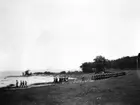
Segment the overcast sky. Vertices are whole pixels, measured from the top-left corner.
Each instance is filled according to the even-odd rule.
[[[140,1],[138,0],[0,0],[0,71],[9,70],[21,70],[32,69],[30,70],[48,69],[53,71],[68,70],[79,69],[80,63],[92,61],[97,55],[101,55],[108,59],[114,59],[119,58],[125,56],[130,56],[137,55],[140,51]]]

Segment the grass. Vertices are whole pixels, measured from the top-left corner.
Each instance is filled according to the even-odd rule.
[[[36,87],[23,90],[17,90],[5,91],[1,89],[0,92],[0,105],[140,105],[140,79],[138,76],[136,71],[128,71],[127,75],[118,77],[115,77],[107,79],[102,80],[98,80],[94,82],[78,83],[73,84],[75,83],[58,84],[51,86]],[[94,74],[79,74],[77,75],[73,75],[73,77],[79,77],[79,79],[83,76],[84,76],[88,79]]]

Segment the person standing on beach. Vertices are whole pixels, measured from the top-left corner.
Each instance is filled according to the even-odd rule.
[[[25,86],[25,84],[23,80],[23,89]]]
[[[58,80],[56,76],[55,78],[55,82],[56,84]]]
[[[20,83],[19,87],[21,87],[21,80]]]
[[[27,81],[25,81],[25,87],[27,87]]]
[[[26,85],[28,88],[28,82],[26,80]]]
[[[18,80],[16,80],[16,86],[18,89]]]
[[[20,82],[20,88],[24,87],[23,86],[23,82],[21,80]]]
[[[56,77],[54,77],[54,83],[56,83]]]

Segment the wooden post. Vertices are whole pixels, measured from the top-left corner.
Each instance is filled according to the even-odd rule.
[[[140,58],[140,54],[139,52],[137,59],[137,70],[139,70],[139,62]]]
[[[136,58],[136,70],[138,70],[138,58]]]

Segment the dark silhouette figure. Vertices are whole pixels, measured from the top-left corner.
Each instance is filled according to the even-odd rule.
[[[23,89],[25,86],[25,84],[23,80],[22,84],[23,82]]]
[[[54,82],[58,83],[58,78],[56,76],[56,81]]]
[[[22,81],[20,81],[20,89],[22,86]]]
[[[26,88],[27,86],[27,81],[24,82],[25,86]]]
[[[23,88],[24,86],[24,81],[20,81],[20,87]]]
[[[62,82],[62,78],[60,76],[59,78],[59,83],[61,83]]]
[[[16,86],[18,89],[18,80],[16,80]]]
[[[53,78],[53,82],[55,83],[55,78]]]

